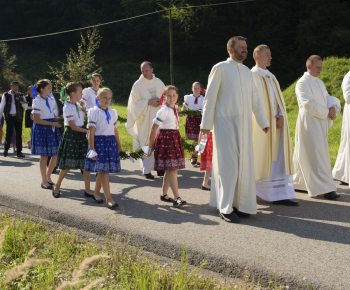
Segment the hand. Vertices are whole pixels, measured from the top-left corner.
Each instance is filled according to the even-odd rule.
[[[334,107],[330,107],[332,108],[329,108],[329,112],[328,117],[332,120],[334,120],[336,117],[336,112]]]
[[[91,160],[97,160],[97,157],[99,156],[94,156],[96,157],[92,157]]]
[[[123,151],[121,146],[118,146],[118,151],[119,153]]]
[[[267,127],[263,129],[262,129],[264,133],[265,131],[265,134],[269,132],[270,128],[271,127]]]
[[[148,101],[148,105],[155,106],[153,107],[158,107],[159,105],[159,99],[157,98],[153,98]]]
[[[54,122],[53,125],[54,126],[57,128],[59,128],[63,126],[57,122]]]
[[[21,101],[20,102],[22,105],[26,103],[27,102]]]
[[[282,128],[284,121],[284,120],[283,116],[279,115],[277,116],[276,117],[276,125],[277,129],[278,129]]]
[[[205,129],[201,129],[200,131],[202,134],[203,135],[208,135],[209,137],[210,130]]]

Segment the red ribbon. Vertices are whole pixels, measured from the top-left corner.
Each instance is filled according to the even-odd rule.
[[[176,117],[177,127],[179,127],[179,123],[178,110],[177,106],[175,105],[173,109],[174,113],[174,114]]]
[[[159,104],[161,107],[163,104],[164,98],[164,94],[162,94],[160,99]]]
[[[194,104],[198,104],[198,100],[199,96],[197,97],[195,97],[195,99]]]
[[[202,88],[201,93],[204,95],[206,93],[206,89]]]

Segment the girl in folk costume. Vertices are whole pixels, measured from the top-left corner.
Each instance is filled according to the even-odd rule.
[[[98,203],[104,203],[100,196],[101,185],[106,199],[107,207],[111,209],[117,208],[118,204],[114,202],[110,193],[109,178],[109,173],[116,173],[121,171],[119,154],[122,150],[117,129],[118,125],[117,123],[118,115],[115,109],[111,109],[109,105],[112,99],[112,91],[108,88],[101,88],[98,93],[97,98],[99,102],[99,106],[96,106],[88,111],[89,144],[89,151],[85,163],[85,171],[92,172],[98,172],[96,180],[96,185],[93,198]]]
[[[33,88],[32,86],[28,86],[27,90],[27,94],[25,97],[28,104],[28,107],[25,112],[25,128],[30,128],[31,132],[32,130],[33,124],[32,115],[32,111],[33,93]],[[27,141],[28,149],[31,149],[31,140]]]
[[[193,82],[192,88],[193,94],[187,95],[184,96],[184,104],[183,109],[190,108],[188,109],[197,111],[202,110],[203,106],[204,96],[200,94],[205,91],[201,89],[201,84],[198,82]],[[192,140],[198,141],[200,129],[201,120],[202,116],[187,116],[186,121],[185,130],[187,139]],[[191,158],[191,164],[195,167],[199,167],[200,163],[197,160],[197,151],[193,151]]]
[[[178,191],[178,181],[177,179],[178,169],[185,168],[185,159],[181,137],[179,131],[179,123],[177,103],[178,95],[178,91],[175,86],[169,85],[171,86],[166,86],[163,94],[165,103],[157,113],[156,117],[153,122],[149,137],[149,147],[152,148],[154,144],[154,156],[155,160],[154,167],[155,171],[165,170],[163,181],[161,200],[165,202],[172,202],[175,207],[180,207],[187,203],[180,198]],[[167,194],[170,185],[174,195],[174,199],[170,198]],[[157,130],[159,127],[160,129],[156,137]]]
[[[101,81],[102,83],[102,77],[101,75],[97,73],[93,73],[92,75],[91,73],[90,81],[92,85],[92,87],[85,88],[83,91],[83,96],[80,102],[81,106],[86,108],[87,111],[92,108],[99,105],[97,98],[98,90],[99,92]]]
[[[212,167],[212,160],[213,146],[212,137],[212,133],[211,131],[208,137],[207,136],[207,141],[204,150],[201,154],[200,172],[201,171],[205,171],[204,179],[203,182],[202,186],[202,190],[210,191],[211,189],[208,183],[211,175]],[[202,132],[200,135],[199,144],[202,137]]]
[[[61,139],[58,151],[56,163],[56,167],[60,169],[59,177],[52,191],[54,198],[60,198],[60,189],[62,181],[70,169],[84,169],[85,165],[86,154],[88,146],[88,142],[86,136],[88,130],[84,128],[84,113],[79,103],[82,97],[83,84],[79,82],[70,82],[66,86],[67,101],[64,106],[63,111],[65,130]],[[93,197],[93,194],[90,189],[90,172],[83,171],[86,197]]]
[[[45,189],[52,189],[54,184],[51,179],[51,174],[55,165],[59,145],[61,136],[58,129],[62,126],[57,121],[57,116],[55,116],[53,109],[56,104],[55,100],[50,97],[49,96],[52,90],[52,86],[51,83],[45,80],[39,80],[36,85],[37,96],[33,101],[33,110],[34,122],[31,137],[31,153],[34,155],[40,155],[40,168],[42,179],[41,187]],[[46,167],[48,156],[52,156],[48,168]]]

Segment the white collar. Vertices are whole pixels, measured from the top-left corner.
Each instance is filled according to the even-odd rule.
[[[144,83],[153,83],[155,79],[155,75],[153,73],[152,75],[152,79],[148,80],[150,79],[146,79],[141,73],[140,79],[139,77],[139,81],[143,82]]]
[[[309,72],[305,72],[304,75],[305,77],[305,75],[308,76],[314,80],[317,80],[319,78],[317,77],[312,76]]]
[[[242,66],[243,64],[236,61],[230,57],[226,60],[229,62],[237,66]]]
[[[269,71],[268,69],[265,69],[258,67],[264,74],[265,72],[265,75],[268,75]]]

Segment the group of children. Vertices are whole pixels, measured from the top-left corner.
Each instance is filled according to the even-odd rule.
[[[99,74],[92,74],[91,79],[92,87],[84,89],[82,82],[72,82],[67,84],[60,93],[66,97],[63,113],[65,130],[61,138],[59,131],[61,126],[54,112],[55,100],[50,97],[52,90],[52,83],[48,80],[39,80],[36,85],[37,97],[33,100],[32,111],[34,123],[31,136],[31,154],[40,155],[40,168],[42,180],[41,187],[45,189],[51,189],[54,197],[59,199],[62,182],[69,170],[80,169],[83,173],[85,185],[85,196],[93,198],[96,203],[104,203],[99,194],[102,186],[108,208],[113,209],[119,207],[110,194],[109,173],[116,173],[121,171],[119,154],[122,150],[117,129],[118,113],[109,106],[112,100],[113,92],[108,88],[99,88],[102,79]],[[165,170],[163,181],[161,201],[173,203],[174,207],[181,207],[187,202],[179,197],[177,175],[179,169],[185,168],[185,157],[181,137],[179,131],[179,116],[177,104],[178,96],[178,89],[174,86],[166,86],[164,93],[164,103],[153,122],[149,137],[149,146],[151,150],[147,156],[151,156],[153,149],[155,161],[154,170]],[[193,166],[200,166],[200,170],[206,171],[202,189],[210,190],[208,183],[211,170],[211,160],[212,150],[211,135],[202,155],[202,162],[198,164],[196,152],[192,153],[191,162]],[[197,82],[192,85],[193,94],[186,96],[184,106],[192,110],[201,110],[204,98],[201,94],[201,85]],[[199,125],[201,117],[186,116],[186,135],[189,139],[198,141],[201,137]],[[96,183],[94,193],[90,188],[90,172],[97,172]],[[51,174],[55,166],[60,170],[57,182],[52,181]],[[173,190],[174,198],[170,198],[167,194],[169,187]],[[84,117],[87,113],[88,121],[87,130],[84,126]],[[47,167],[48,156],[52,158]]]

